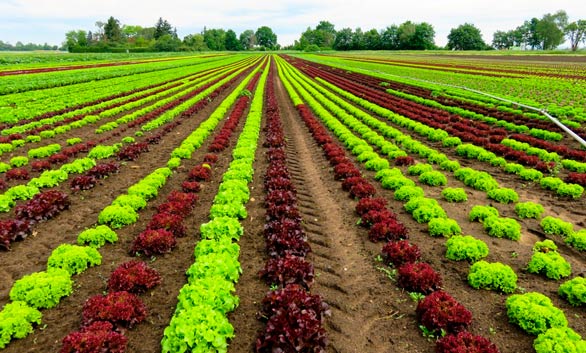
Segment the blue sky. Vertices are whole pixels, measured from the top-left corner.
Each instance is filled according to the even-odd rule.
[[[271,27],[278,36],[278,42],[282,45],[292,44],[308,26],[314,27],[322,20],[327,20],[335,25],[336,29],[361,27],[364,31],[374,28],[380,30],[391,24],[399,24],[408,20],[432,23],[436,32],[436,44],[445,46],[450,29],[466,22],[475,24],[481,31],[486,42],[491,42],[494,31],[513,29],[525,20],[562,9],[568,13],[571,20],[586,19],[586,7],[581,0],[494,0],[490,1],[458,0],[418,0],[414,2],[385,0],[278,0],[262,1],[236,0],[166,0],[162,1],[138,0],[0,0],[0,40],[14,44],[18,41],[38,43],[61,44],[67,31],[76,29],[95,30],[95,21],[104,21],[110,16],[114,16],[123,24],[153,26],[158,18],[162,17],[177,27],[179,37],[200,32],[203,27],[233,29],[237,34],[247,29],[255,29],[264,25]]]

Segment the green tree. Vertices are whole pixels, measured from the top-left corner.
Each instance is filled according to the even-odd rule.
[[[226,31],[225,38],[225,49],[231,51],[238,51],[242,50],[241,46],[236,34],[233,30],[229,29],[230,30]]]
[[[154,39],[158,39],[166,34],[168,34],[172,36],[175,34],[171,25],[167,20],[164,20],[160,17],[157,22],[155,26],[154,35]]]
[[[164,52],[168,52],[177,51],[181,45],[181,41],[175,36],[171,34],[164,34],[164,35],[158,38],[155,43],[154,47],[156,51]]]
[[[398,31],[399,27],[393,24],[393,25],[387,27],[382,31],[381,36],[381,45],[382,49],[389,50],[395,50],[399,49],[399,40]]]
[[[225,41],[226,33],[224,29],[205,29],[203,34],[204,40],[208,48],[213,51],[221,51],[226,50]]]
[[[364,45],[365,49],[370,50],[379,50],[382,48],[381,45],[381,37],[379,33],[376,29],[372,29],[364,33]]]
[[[110,16],[104,26],[104,35],[107,40],[111,42],[118,42],[122,39],[122,35],[121,28],[119,20],[115,19],[114,17]]]
[[[73,30],[66,33],[66,39],[64,45],[66,49],[70,52],[74,51],[78,48],[83,47],[87,47],[87,35],[86,31],[82,30],[73,31]]]
[[[312,43],[317,45],[321,48],[332,48],[335,42],[336,34],[335,26],[331,23],[327,21],[322,21],[316,26],[315,33],[315,38],[316,42]]]
[[[553,14],[545,14],[538,22],[536,28],[536,32],[541,43],[541,47],[545,50],[549,50],[554,49],[564,42],[564,31],[568,23],[568,16],[566,12],[561,10]]]
[[[337,32],[335,40],[333,46],[334,49],[344,51],[350,50],[352,47],[352,41],[353,33],[351,28],[345,28]]]
[[[512,31],[499,31],[494,32],[492,43],[493,47],[500,50],[505,49],[509,49],[515,45],[515,31],[511,30]]]
[[[435,31],[432,25],[425,22],[423,22],[416,25],[415,35],[412,41],[412,49],[417,50],[430,50],[436,48],[434,40],[435,35]]]
[[[351,46],[351,50],[363,50],[364,48],[364,34],[360,27],[359,27],[354,30],[354,31],[352,35]]]
[[[135,42],[139,34],[142,30],[142,27],[137,25],[138,26],[130,25],[124,25],[121,30],[123,36],[131,42]]]
[[[239,38],[240,44],[243,50],[252,50],[257,43],[255,34],[253,30],[245,30],[240,34]]]
[[[266,26],[261,26],[263,27],[258,28],[255,34],[258,44],[262,47],[272,50],[277,48],[277,36],[270,27]]]
[[[191,50],[196,51],[205,51],[209,50],[205,43],[203,34],[191,34],[186,36],[183,40],[183,44],[188,48]]]
[[[406,21],[400,25],[397,30],[398,45],[398,49],[402,50],[406,50],[413,49],[411,44],[416,30],[416,24],[410,21]]]
[[[586,20],[579,20],[568,24],[565,28],[565,33],[568,38],[570,42],[572,51],[577,51],[578,47],[581,42],[586,42]]]
[[[454,50],[481,50],[486,49],[486,45],[483,40],[481,34],[480,30],[472,24],[466,23],[464,24],[452,29],[448,35],[448,39],[447,48]]]

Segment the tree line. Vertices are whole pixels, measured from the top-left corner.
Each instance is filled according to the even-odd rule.
[[[535,18],[526,21],[514,30],[495,32],[491,46],[483,41],[481,31],[474,25],[468,22],[451,29],[447,37],[448,41],[445,49],[453,50],[476,50],[509,49],[516,47],[523,49],[540,50],[553,50],[563,43],[566,39],[570,42],[571,50],[576,51],[581,43],[586,43],[586,20],[578,20],[570,23],[566,12],[561,10],[553,14],[544,14],[541,19]],[[426,22],[418,23],[407,21],[399,25],[394,24],[381,30],[373,29],[364,32],[360,27],[355,29],[347,28],[336,31],[335,26],[327,21],[322,21],[314,28],[309,27],[301,34],[301,38],[285,49],[309,51],[328,50],[415,50],[444,49],[435,45],[435,31],[432,25]]]
[[[19,41],[18,40],[14,46],[9,43],[4,42],[0,39],[0,51],[24,51],[47,50],[57,50],[60,48],[56,45],[50,45],[46,43],[42,44],[38,44],[30,43],[25,44]]]
[[[251,30],[245,30],[238,36],[232,29],[205,29],[200,33],[186,35],[182,40],[178,37],[176,28],[171,25],[168,21],[160,18],[153,27],[145,27],[130,25],[122,25],[119,20],[111,16],[106,22],[99,21],[95,23],[96,28],[94,31],[74,30],[67,32],[65,36],[64,48],[71,52],[146,52],[159,51],[163,52],[178,51],[214,51],[271,50],[279,49],[276,35],[270,27],[262,26],[255,31]]]

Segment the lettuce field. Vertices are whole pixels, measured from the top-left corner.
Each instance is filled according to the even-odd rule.
[[[4,352],[252,352],[263,353],[440,352],[586,352],[586,278],[586,147],[541,112],[548,112],[579,137],[586,138],[586,59],[571,56],[425,55],[368,52],[336,54],[224,54],[185,56],[77,56],[64,63],[51,56],[5,61],[0,70],[0,350]]]

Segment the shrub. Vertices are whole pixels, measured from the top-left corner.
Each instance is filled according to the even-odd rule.
[[[462,331],[455,334],[449,334],[439,339],[436,343],[436,353],[500,353],[496,345],[488,340],[488,339],[478,335],[474,335],[467,331]]]
[[[446,258],[456,261],[460,261],[465,260],[471,262],[475,262],[489,255],[489,249],[485,242],[472,236],[468,235],[464,236],[456,235],[447,240],[446,245],[447,249],[446,252]]]
[[[552,328],[540,334],[534,341],[533,346],[536,352],[537,353],[555,353],[586,352],[586,341],[582,340],[580,335],[570,328],[566,327],[562,327],[558,328]]]
[[[566,327],[568,323],[563,311],[555,307],[547,296],[536,292],[528,292],[530,293],[510,295],[506,301],[507,314],[511,322],[518,325],[529,334],[536,335],[546,332],[549,328],[562,328]]]
[[[430,235],[434,237],[441,236],[446,237],[450,237],[454,235],[458,235],[462,233],[459,225],[456,220],[448,218],[434,218],[429,221],[428,226],[428,230]]]
[[[439,290],[428,295],[422,300],[418,304],[416,311],[418,317],[421,324],[429,330],[439,335],[443,332],[448,333],[455,333],[465,330],[471,323],[472,319],[472,315],[466,308],[447,293],[443,291]]]
[[[30,274],[14,282],[13,286],[10,292],[10,299],[14,301],[21,301],[25,302],[32,307],[37,309],[46,308],[51,308],[58,304],[62,297],[70,295],[72,292],[73,281],[71,280],[70,275],[67,271],[59,269],[52,269],[46,272],[45,271]]]
[[[581,306],[586,304],[586,278],[582,277],[576,277],[570,280],[569,280],[564,283],[559,287],[558,294],[569,302],[572,306]]]
[[[462,188],[453,188],[447,187],[442,190],[441,194],[447,202],[462,202],[467,201],[467,195],[464,189]]]
[[[491,216],[486,218],[483,222],[483,226],[490,236],[501,238],[505,238],[513,240],[519,240],[521,236],[521,226],[515,219],[511,218],[504,218],[493,216]]]
[[[157,230],[147,229],[139,234],[135,239],[132,245],[130,252],[132,254],[142,254],[147,257],[155,255],[158,255],[170,252],[176,245],[176,239],[172,232],[162,229],[155,229]]]
[[[573,224],[551,216],[547,216],[541,220],[540,225],[545,233],[549,235],[555,235],[559,236],[564,237],[570,236],[573,232]]]
[[[441,172],[439,171],[430,171],[424,173],[419,176],[419,181],[427,185],[432,186],[442,186],[447,184],[447,179],[445,175]]]
[[[504,293],[513,293],[517,286],[517,276],[511,267],[498,262],[494,263],[489,263],[483,260],[475,263],[471,266],[468,277],[468,281],[471,286],[476,289],[480,288],[500,291]]]
[[[396,268],[400,266],[407,263],[413,263],[417,261],[421,256],[420,250],[417,245],[406,240],[400,240],[398,241],[390,241],[383,247],[382,251],[383,257],[387,263],[393,264]]]
[[[66,244],[62,244],[55,249],[54,249],[47,261],[47,269],[57,268],[64,269],[71,275],[83,272],[89,267],[101,264],[102,257],[97,250],[91,247]]]
[[[127,343],[127,339],[123,334],[116,331],[113,325],[109,322],[98,321],[93,323],[88,326],[84,326],[80,331],[70,333],[63,339],[60,353],[92,353],[96,352],[123,353],[126,351]]]
[[[517,202],[519,199],[519,197],[515,190],[508,188],[498,188],[500,189],[495,189],[488,191],[487,195],[488,197],[489,198],[501,203],[507,204],[513,202]]]
[[[543,205],[529,201],[527,202],[523,202],[515,204],[515,211],[520,219],[529,218],[533,218],[537,219],[540,218],[544,211]]]
[[[145,262],[139,261],[129,261],[118,266],[112,273],[108,281],[108,288],[110,292],[125,291],[137,294],[143,293],[159,284],[161,282],[161,278],[157,271],[149,267]]]
[[[536,242],[533,248],[533,254],[527,266],[528,273],[545,274],[548,278],[557,280],[563,277],[568,277],[571,273],[571,266],[557,251],[557,247],[554,242],[548,239],[541,242]]]
[[[416,292],[428,294],[440,288],[442,283],[441,277],[429,264],[422,262],[417,262],[413,263],[406,263],[399,267],[398,270],[397,285],[402,288],[410,292]]]
[[[83,326],[86,326],[99,321],[107,321],[114,325],[120,325],[124,327],[131,327],[143,321],[146,317],[147,313],[146,308],[142,301],[134,294],[124,291],[119,292],[111,292],[105,295],[97,295],[90,298],[84,303],[82,315]]]
[[[103,246],[106,242],[113,243],[117,242],[118,238],[117,233],[105,225],[101,225],[93,228],[87,229],[82,232],[78,235],[77,242],[80,245],[87,245],[94,248],[99,248]]]

